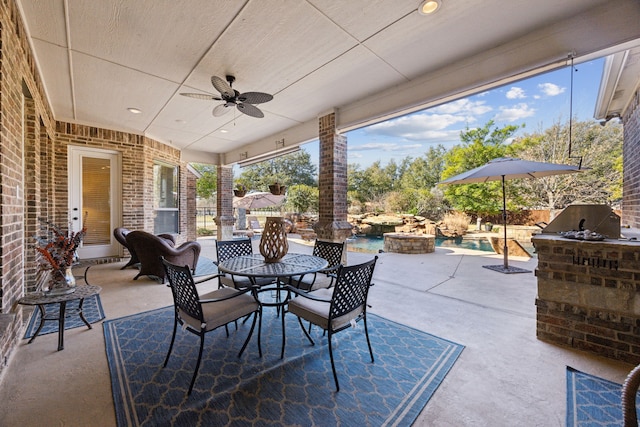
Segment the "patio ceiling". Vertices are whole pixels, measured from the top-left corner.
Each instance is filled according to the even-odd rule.
[[[228,164],[284,148],[294,146],[317,138],[317,117],[336,110],[339,130],[345,131],[444,102],[555,67],[564,66],[569,53],[574,52],[577,62],[617,51],[622,43],[640,46],[640,3],[636,0],[508,0],[443,0],[440,10],[428,17],[416,12],[421,0],[97,0],[49,0],[45,2],[17,0],[23,17],[55,119],[142,134],[182,150],[184,160]],[[235,112],[216,118],[211,113],[218,102],[181,97],[180,92],[216,93],[210,82],[211,76],[235,75],[234,88],[241,92],[260,91],[275,95],[272,101],[259,105],[266,117],[258,119]],[[128,112],[129,106],[143,111],[140,115]]]

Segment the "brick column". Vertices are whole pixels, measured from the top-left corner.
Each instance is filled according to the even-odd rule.
[[[234,223],[233,208],[233,172],[231,167],[217,166],[217,215],[215,220],[217,225],[217,240],[229,240],[233,238],[233,227]]]
[[[622,215],[622,224],[637,228],[640,228],[640,90],[637,90],[627,110],[622,118],[623,126],[623,190]]]
[[[319,220],[313,227],[319,239],[334,241],[343,241],[352,235],[352,226],[347,221],[347,138],[336,132],[335,112],[319,118],[319,152],[320,156],[319,167]]]

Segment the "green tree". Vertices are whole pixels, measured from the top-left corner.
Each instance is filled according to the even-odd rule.
[[[216,166],[207,164],[193,163],[192,166],[201,174],[201,178],[198,179],[196,185],[196,193],[197,197],[205,199],[212,198],[217,190],[217,173]]]
[[[429,148],[424,157],[420,157],[412,161],[409,161],[400,178],[400,187],[418,189],[418,188],[429,189],[433,188],[441,180],[444,164],[444,156],[447,150],[441,145]]]
[[[268,191],[268,186],[276,182],[282,185],[289,187],[293,185],[304,184],[310,186],[317,186],[317,167],[311,162],[309,153],[302,150],[297,152],[261,162],[244,168],[236,182],[244,184],[249,190],[264,191]]]
[[[501,128],[494,128],[494,121],[489,121],[484,127],[475,129],[468,128],[459,135],[463,144],[453,147],[445,156],[445,165],[442,175],[444,179],[483,165],[494,158],[502,157],[512,154],[512,150],[508,147],[507,143],[519,127],[512,125],[508,125]],[[444,190],[446,197],[454,208],[461,211],[476,213],[482,215],[491,215],[499,213],[502,209],[500,182],[490,182],[481,184],[449,185]]]
[[[575,122],[571,125],[571,159],[568,155],[569,135],[569,123],[561,124],[559,121],[546,130],[526,135],[514,142],[513,147],[519,157],[529,160],[576,165],[580,162],[583,171],[575,174],[553,176],[532,180],[520,180],[516,185],[524,206],[551,209],[561,209],[572,203],[618,203],[622,197],[622,146],[623,140],[622,125],[611,121],[604,127],[595,121]]]
[[[318,188],[303,184],[290,186],[287,192],[286,204],[288,208],[297,213],[305,213],[310,211],[317,212],[319,199]]]

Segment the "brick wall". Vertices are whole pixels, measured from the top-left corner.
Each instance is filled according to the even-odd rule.
[[[623,194],[622,217],[622,224],[636,228],[640,228],[640,89],[636,92],[632,101],[627,109],[623,118],[624,141],[623,150]]]
[[[144,136],[123,132],[70,123],[56,122],[55,163],[59,166],[55,167],[55,177],[54,198],[56,202],[53,210],[63,217],[56,219],[65,223],[68,215],[67,200],[68,173],[67,166],[67,154],[69,145],[106,149],[117,151],[121,155],[122,165],[122,226],[126,228],[144,230],[151,232],[154,230],[153,167],[156,161],[179,166],[180,209],[179,228],[181,232],[176,240],[179,244],[196,237],[195,217],[188,214],[188,197],[195,198],[195,194],[189,195],[189,190],[195,191],[195,184],[188,186],[188,178],[191,174],[188,170],[186,163],[180,161],[180,152],[176,149]]]
[[[180,160],[180,154],[178,150],[143,136],[69,123],[56,123],[46,97],[16,4],[14,0],[2,0],[0,4],[0,277],[0,371],[5,367],[9,356],[23,333],[26,317],[16,300],[32,289],[37,280],[33,236],[39,227],[38,218],[45,217],[65,224],[68,218],[67,187],[67,151],[69,144],[114,150],[122,154],[123,176],[123,226],[153,230],[152,189],[153,161],[158,160],[179,166],[180,186],[180,235],[177,243],[196,238],[195,215],[188,215],[189,207],[195,204],[195,179]]]
[[[619,241],[591,242],[570,240],[550,235],[539,235],[532,238],[538,255],[538,266],[535,273],[538,281],[537,316],[537,337],[542,340],[591,352],[603,356],[635,364],[640,364],[640,252],[637,245]]]

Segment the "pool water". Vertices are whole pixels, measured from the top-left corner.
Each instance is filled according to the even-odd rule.
[[[383,249],[384,243],[384,238],[381,236],[357,236],[352,238],[347,239],[347,246],[348,250],[360,252],[367,252],[376,253]],[[436,247],[452,247],[479,250],[482,251],[493,252],[491,245],[486,239],[464,239],[460,238],[456,239],[452,239],[436,238]]]

